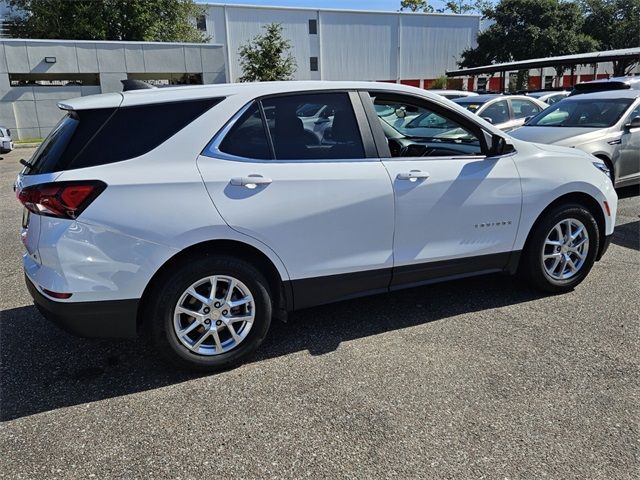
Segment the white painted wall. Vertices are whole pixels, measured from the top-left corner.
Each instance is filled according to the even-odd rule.
[[[225,44],[230,71],[229,78],[235,81],[242,75],[237,48],[263,31],[262,26],[272,22],[283,24],[285,37],[292,43],[292,50],[299,68],[293,78],[299,80],[317,79],[330,80],[383,80],[435,78],[444,74],[445,70],[455,68],[457,60],[464,49],[475,46],[475,40],[481,24],[479,16],[384,12],[370,12],[364,11],[209,4],[207,10],[207,31],[211,42]],[[318,35],[310,35],[308,31],[308,20],[313,18],[318,20]],[[312,55],[319,58],[319,72],[311,72],[308,60]]]

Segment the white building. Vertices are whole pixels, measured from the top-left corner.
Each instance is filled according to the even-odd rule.
[[[178,83],[224,83],[226,79],[223,49],[222,45],[148,42],[112,42],[90,41],[0,39],[0,125],[11,129],[14,139],[43,138],[56,125],[63,113],[56,107],[58,102],[75,97],[122,90],[121,80],[138,79],[160,84]]]
[[[227,75],[230,81],[236,81],[242,74],[238,53],[240,46],[264,31],[262,26],[274,22],[281,23],[286,37],[292,43],[292,52],[297,64],[296,80],[359,80],[400,81],[411,85],[428,87],[432,80],[443,75],[445,71],[456,68],[462,51],[476,45],[476,38],[481,26],[481,18],[477,15],[463,15],[306,8],[230,5],[210,3],[206,5],[206,32],[211,42],[224,45],[228,70]]]

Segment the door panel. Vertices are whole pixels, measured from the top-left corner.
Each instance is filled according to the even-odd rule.
[[[223,218],[232,228],[258,239],[274,250],[282,260],[292,279],[304,278],[350,272],[362,269],[391,267],[393,226],[393,193],[387,173],[380,161],[284,162],[248,162],[224,160],[201,156],[197,162],[213,202]],[[230,179],[260,175],[272,183],[253,186],[233,185]]]
[[[630,180],[640,175],[640,128],[636,128],[629,130],[625,130],[620,137],[621,144],[617,147],[618,153],[618,157],[616,166],[618,177],[618,181],[623,181]],[[631,122],[631,118],[640,117],[640,104],[632,112],[625,121],[625,123]]]
[[[394,247],[394,263],[400,276],[394,272],[394,284],[414,282],[422,275],[425,279],[470,271],[505,267],[507,257],[499,254],[511,251],[515,240],[521,208],[521,186],[512,158],[474,158],[453,157],[449,158],[424,158],[383,160],[392,179],[395,193],[396,229]],[[479,257],[492,254],[475,266],[470,259],[467,265],[458,265],[455,271],[445,269],[433,270],[427,265],[421,274],[420,269],[402,268],[408,266],[468,257]],[[404,179],[406,172],[422,172],[424,178]]]
[[[259,240],[270,247],[282,259],[292,281],[295,307],[299,308],[351,296],[363,290],[387,289],[391,274],[394,220],[393,189],[386,170],[378,158],[364,158],[365,151],[352,105],[346,93],[310,94],[263,99],[258,108],[249,108],[228,131],[221,132],[224,139],[215,139],[198,160],[198,165],[213,203],[227,223],[236,230]],[[334,114],[330,117],[322,138],[310,135],[301,118],[307,104],[320,104],[328,106]],[[353,283],[352,276],[342,274],[377,269],[372,281]],[[256,151],[255,156],[271,155],[271,159],[252,159],[247,144]],[[237,151],[242,152],[243,158],[233,155]]]

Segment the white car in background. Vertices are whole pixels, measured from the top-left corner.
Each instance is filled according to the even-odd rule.
[[[570,95],[570,91],[538,91],[536,92],[528,92],[526,95],[530,97],[535,98],[547,104],[548,105],[552,105],[560,101]]]
[[[498,272],[523,275],[535,288],[560,294],[576,287],[606,250],[614,228],[618,198],[602,163],[580,150],[533,144],[511,139],[489,123],[437,95],[409,86],[362,82],[267,82],[143,90],[83,97],[60,104],[66,115],[29,160],[15,182],[17,197],[24,206],[22,238],[26,251],[23,260],[28,290],[45,316],[75,334],[94,337],[148,335],[173,364],[211,372],[244,361],[265,339],[272,317],[283,317],[286,312],[357,297],[475,275]],[[394,129],[377,114],[393,108],[442,117],[432,123],[449,128],[447,135],[410,136]],[[300,108],[311,103],[330,109],[331,144],[318,142],[305,134]]]
[[[433,89],[428,91],[431,93],[434,93],[442,96],[448,99],[453,99],[470,97],[479,95],[477,93],[468,91],[458,90],[447,90]]]
[[[11,136],[11,132],[8,128],[4,127],[0,127],[0,153],[6,153],[10,152],[14,149],[14,145]]]

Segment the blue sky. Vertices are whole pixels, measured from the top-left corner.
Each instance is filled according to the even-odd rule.
[[[207,0],[211,3],[243,4],[256,5],[267,5],[290,6],[308,7],[317,8],[340,8],[351,9],[374,10],[382,10],[395,11],[399,9],[400,5],[400,0]],[[433,0],[429,3],[436,8],[441,8],[445,1],[437,0]]]

